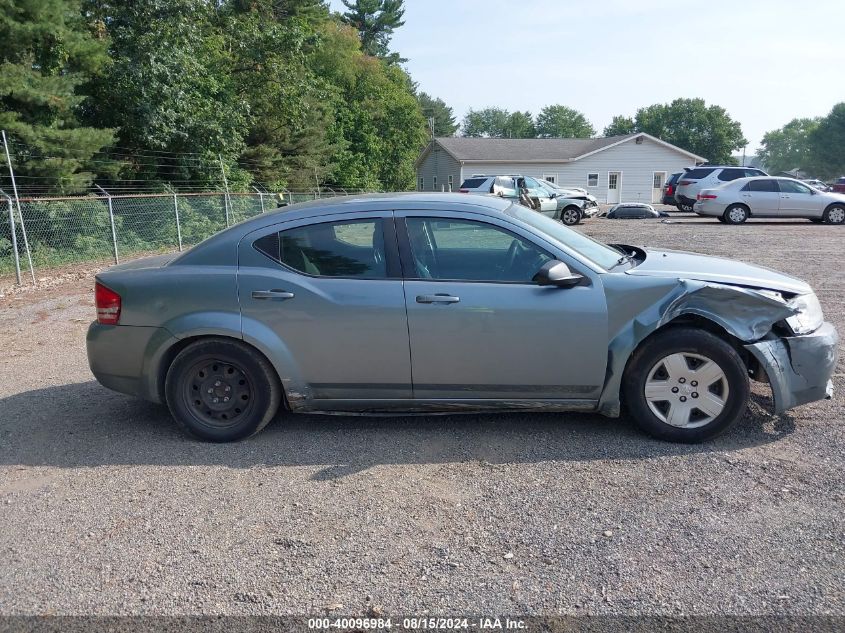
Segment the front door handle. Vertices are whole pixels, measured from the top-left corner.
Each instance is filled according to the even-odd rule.
[[[253,299],[270,300],[284,300],[294,298],[294,293],[277,289],[271,290],[260,290],[252,291],[251,295]]]
[[[460,298],[456,296],[452,296],[445,293],[440,293],[432,295],[420,295],[416,297],[416,302],[422,304],[441,303],[450,304],[459,302]]]

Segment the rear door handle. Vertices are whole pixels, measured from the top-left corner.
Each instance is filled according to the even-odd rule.
[[[253,299],[270,300],[284,300],[294,298],[294,293],[277,289],[271,290],[260,290],[252,291],[251,295]]]
[[[423,304],[440,303],[450,304],[459,302],[460,298],[456,296],[452,296],[444,293],[440,293],[432,295],[418,295],[415,302]]]

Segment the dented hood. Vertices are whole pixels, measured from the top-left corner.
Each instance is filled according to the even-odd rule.
[[[628,274],[694,280],[754,288],[767,289],[796,294],[804,294],[812,292],[810,286],[805,282],[770,269],[719,257],[700,255],[681,251],[645,249],[647,259],[627,272]]]

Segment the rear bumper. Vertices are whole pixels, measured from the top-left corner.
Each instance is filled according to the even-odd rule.
[[[91,371],[99,383],[112,390],[156,402],[161,402],[157,369],[162,355],[177,339],[163,328],[134,326],[108,326],[94,322],[89,327],[86,339],[87,356]]]
[[[832,376],[836,368],[837,356],[838,335],[832,324],[825,322],[817,331],[806,335],[787,337],[775,337],[744,346],[766,370],[772,390],[774,401],[774,412],[779,413],[803,404],[832,397]]]

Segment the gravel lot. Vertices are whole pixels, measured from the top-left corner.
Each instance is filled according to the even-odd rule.
[[[389,614],[845,614],[845,471],[845,381],[840,360],[833,400],[808,405],[776,418],[767,414],[769,389],[755,386],[754,402],[738,428],[708,445],[677,446],[642,437],[626,421],[581,414],[522,414],[389,418],[290,416],[241,444],[217,446],[188,440],[175,430],[166,409],[110,392],[95,383],[85,362],[84,335],[93,312],[90,271],[52,286],[0,298],[0,326],[5,334],[0,399],[0,614],[31,614]],[[582,230],[605,240],[683,249],[728,256],[794,273],[814,284],[828,318],[845,334],[844,230],[802,222],[753,222],[735,228],[679,214],[669,222],[591,220]]]

